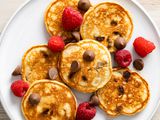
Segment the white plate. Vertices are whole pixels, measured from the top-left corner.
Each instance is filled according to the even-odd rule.
[[[0,91],[1,101],[6,111],[11,119],[16,120],[22,120],[24,119],[21,113],[20,107],[20,103],[21,99],[13,96],[10,90],[10,86],[13,81],[20,78],[16,77],[12,77],[11,74],[14,69],[17,65],[21,63],[21,59],[25,51],[32,46],[38,44],[47,43],[47,39],[50,38],[45,29],[43,17],[45,9],[52,0],[29,0],[23,5],[21,7],[13,16],[5,28],[3,32],[1,37],[0,54]],[[139,36],[142,36],[154,42],[156,46],[156,50],[151,54],[145,58],[144,57],[145,66],[144,70],[140,74],[146,79],[149,84],[151,93],[151,97],[149,102],[145,110],[138,114],[134,116],[130,117],[121,116],[114,119],[115,120],[150,120],[152,117],[158,106],[160,98],[160,92],[159,88],[160,82],[160,71],[159,73],[160,65],[160,38],[157,29],[154,25],[152,21],[148,16],[141,6],[135,1],[129,0],[110,0],[120,4],[128,10],[132,14],[133,18],[134,28],[134,32],[130,42],[127,46],[127,49],[131,51],[134,59],[139,57],[134,52],[132,44],[134,39]],[[105,120],[109,119],[104,112],[99,109],[94,120]],[[88,100],[88,96],[81,93],[75,93],[79,101],[84,101]],[[105,1],[107,0],[92,0],[92,3],[96,3]],[[130,68],[133,69],[131,64]]]

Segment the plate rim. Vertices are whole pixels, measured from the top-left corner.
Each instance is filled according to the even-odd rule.
[[[21,4],[18,8],[12,15],[9,19],[5,26],[2,30],[0,37],[0,47],[1,47],[3,40],[4,34],[5,36],[6,30],[7,30],[9,26],[12,21],[21,10],[33,0],[27,0]],[[130,2],[131,2],[141,9],[146,16],[150,21],[156,32],[159,38],[160,38],[160,32],[155,22],[151,17],[144,7],[136,0],[130,0]],[[13,119],[12,115],[7,107],[4,99],[2,95],[2,91],[0,89],[0,100],[1,104],[7,115],[11,120],[13,120]],[[150,116],[150,117],[147,118],[147,120],[151,120],[153,116],[157,110],[160,105],[160,97],[159,100],[158,104],[152,112]]]

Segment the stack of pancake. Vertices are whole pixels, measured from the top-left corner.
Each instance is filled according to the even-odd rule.
[[[22,76],[23,80],[28,82],[31,86],[23,98],[22,103],[22,111],[26,120],[74,120],[75,118],[77,105],[76,98],[69,87],[73,88],[81,92],[88,93],[96,93],[100,101],[100,106],[108,115],[115,116],[122,114],[125,115],[133,115],[143,110],[148,102],[150,95],[148,84],[138,73],[132,71],[127,68],[116,68],[112,69],[111,57],[110,53],[114,52],[117,50],[114,46],[114,42],[117,37],[124,37],[127,43],[132,36],[133,28],[132,19],[126,10],[121,6],[115,3],[104,2],[106,3],[101,3],[92,7],[85,13],[83,22],[80,28],[80,32],[82,39],[80,42],[74,43],[69,43],[61,53],[54,53],[50,51],[46,45],[40,45],[30,48],[25,54],[22,61]],[[54,0],[47,8],[45,15],[45,23],[48,33],[52,36],[59,36],[71,38],[72,37],[71,33],[64,30],[61,25],[61,21],[62,13],[65,7],[70,6],[77,10],[78,10],[78,0]],[[99,40],[95,40],[96,38],[100,38]],[[86,56],[86,52],[88,56]]]

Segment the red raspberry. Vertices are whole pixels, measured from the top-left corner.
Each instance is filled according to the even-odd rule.
[[[62,38],[58,36],[54,36],[50,38],[48,44],[48,48],[53,52],[61,52],[64,48],[65,44]]]
[[[89,120],[93,119],[96,113],[96,108],[92,106],[87,102],[83,102],[85,103],[81,103],[79,106],[77,110],[76,120]]]
[[[28,83],[23,81],[24,80],[18,80],[14,82],[11,84],[11,89],[15,96],[20,97],[24,96],[24,95],[28,89],[29,88],[29,84]]]
[[[144,57],[148,55],[150,53],[155,49],[155,47],[154,43],[151,42],[147,40],[142,37],[137,37],[139,38],[136,38],[133,44],[134,46],[135,51],[136,51],[139,56]]]
[[[116,52],[115,55],[115,59],[119,66],[121,67],[125,67],[129,66],[132,61],[132,58],[130,52],[127,50],[120,50]]]
[[[80,27],[81,23],[82,25],[83,18],[80,12],[75,10],[70,7],[66,7],[63,12],[62,21],[62,25],[65,30],[70,31],[71,31],[79,27]]]

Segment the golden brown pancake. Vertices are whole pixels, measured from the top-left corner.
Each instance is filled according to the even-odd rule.
[[[49,79],[49,69],[52,68],[57,68],[58,58],[59,53],[54,53],[49,50],[47,46],[48,45],[37,45],[39,46],[34,46],[27,51],[24,55],[22,61],[22,79],[27,82],[32,83],[37,80],[44,79]],[[57,81],[61,81],[59,74],[55,80]]]
[[[63,10],[67,7],[71,7],[76,10],[78,10],[78,1],[80,0],[53,0],[52,4],[51,2],[50,4],[47,8],[45,14],[45,22],[46,28],[48,32],[51,36],[61,36],[69,38],[67,39],[72,38],[71,32],[68,32],[63,29],[62,24],[62,16]]]
[[[24,116],[26,120],[75,120],[76,110],[76,99],[74,95],[70,89],[65,85],[62,83],[56,81],[44,80],[40,80],[35,82],[34,82],[27,92],[23,98],[21,105],[22,111]],[[29,102],[29,98],[31,94],[35,93],[41,95],[40,96],[40,101],[38,104],[34,105],[33,105]]]
[[[123,37],[126,41],[127,42],[129,41],[132,35],[133,29],[133,25],[132,20],[129,14],[123,7],[118,4],[114,3],[104,2],[106,3],[101,3],[91,8],[85,13],[83,22],[81,26],[80,32],[83,39],[91,39],[95,40],[95,38],[100,37],[104,37],[104,40],[100,42],[108,48],[110,52],[115,52],[116,50],[116,48],[114,46],[114,41],[119,37]]]
[[[129,115],[133,115],[143,110],[146,106],[148,102],[150,97],[150,93],[149,89],[148,84],[145,80],[145,79],[141,77],[138,73],[130,71],[130,70],[126,68],[126,69],[117,68],[113,70],[113,72],[111,80],[102,88],[97,91],[97,94],[99,98],[100,102],[100,107],[109,115],[113,116],[117,116],[121,114],[131,116]]]
[[[98,42],[97,41],[89,40],[83,40],[77,43],[71,43],[67,45],[62,53],[59,61],[59,65],[60,75],[63,81],[69,86],[79,91],[87,93],[95,92],[98,89],[104,86],[109,80],[111,76],[112,72],[111,57],[109,52],[107,48]],[[94,51],[95,55],[95,59],[94,60],[90,62],[86,61],[83,59],[83,55],[86,50],[89,50]],[[73,74],[71,74],[70,68],[71,70],[71,65],[73,61],[77,61],[80,63],[81,69],[77,72]]]

